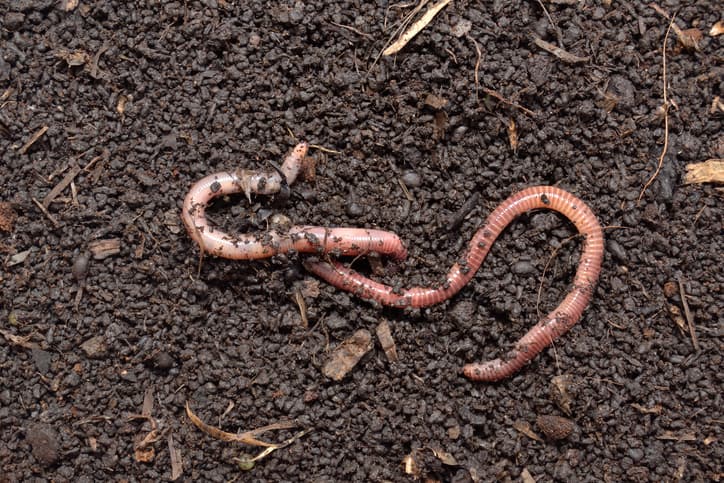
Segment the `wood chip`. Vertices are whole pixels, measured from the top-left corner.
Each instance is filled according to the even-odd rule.
[[[65,188],[69,186],[74,179],[81,170],[80,166],[73,162],[69,170],[60,182],[55,185],[51,191],[47,194],[43,200],[42,205],[47,209],[49,206]]]
[[[513,427],[518,431],[531,439],[539,442],[543,442],[543,439],[534,432],[530,426],[530,424],[524,421],[518,420],[513,423]]]
[[[0,329],[0,334],[9,342],[14,345],[28,349],[40,349],[39,345],[33,342],[29,342],[33,335],[29,335],[24,337],[16,335],[6,330]]]
[[[170,433],[167,440],[171,463],[171,481],[175,481],[183,475],[183,463],[181,454],[180,450],[176,447],[174,443],[173,437]]]
[[[429,8],[420,19],[415,22],[391,45],[383,51],[383,55],[387,56],[392,55],[398,52],[423,29],[424,29],[441,10],[451,2],[451,0],[442,0]]]
[[[536,483],[536,481],[531,474],[527,468],[524,468],[521,473],[521,482],[524,483]]]
[[[95,260],[101,260],[120,253],[120,248],[121,240],[117,238],[101,240],[94,240],[88,244],[88,248],[92,254]]]
[[[373,346],[370,332],[364,329],[360,329],[349,338],[340,344],[332,353],[329,360],[324,366],[322,371],[325,376],[336,381],[342,380],[345,376]]]
[[[686,167],[687,171],[684,182],[685,184],[702,183],[707,183],[711,182],[716,183],[724,183],[724,159],[710,159],[704,162],[689,164]]]
[[[569,63],[582,63],[587,62],[591,59],[588,56],[584,57],[580,57],[570,53],[552,44],[547,42],[536,36],[533,36],[533,40],[536,45],[546,51],[552,54],[564,62]]]
[[[514,153],[517,153],[519,139],[518,135],[517,128],[515,121],[511,118],[507,126],[509,141],[511,148]]]
[[[383,319],[376,328],[376,334],[385,353],[389,362],[394,363],[398,361],[398,356],[396,351],[396,347],[388,322]]]

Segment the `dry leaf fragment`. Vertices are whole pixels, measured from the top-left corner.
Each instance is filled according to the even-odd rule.
[[[536,36],[533,36],[533,40],[536,45],[542,49],[552,54],[560,59],[564,62],[571,63],[581,63],[586,62],[591,58],[587,56],[585,57],[580,57],[570,53],[548,42],[547,42]]]
[[[689,164],[686,167],[687,171],[684,182],[685,184],[702,183],[707,183],[711,182],[718,183],[724,183],[724,159],[710,159],[704,162]]]
[[[254,446],[269,447],[277,447],[280,445],[259,440],[256,437],[268,431],[298,427],[294,421],[286,421],[272,424],[265,426],[239,434],[226,432],[220,429],[205,423],[193,413],[188,402],[186,404],[186,411],[189,418],[196,427],[213,438],[228,442],[238,442]]]
[[[677,433],[667,430],[660,435],[655,438],[662,440],[685,441],[695,441],[696,437],[693,431],[684,430]]]
[[[394,43],[384,50],[383,55],[387,56],[392,55],[398,52],[423,29],[424,29],[437,14],[441,10],[451,2],[451,0],[441,0],[440,2],[430,7],[420,19],[412,24]]]
[[[383,319],[376,328],[376,334],[385,353],[389,362],[394,363],[398,361],[398,356],[396,351],[396,347],[388,322]]]
[[[450,31],[455,37],[459,38],[466,35],[470,32],[472,26],[472,22],[466,19],[462,19],[451,27]]]
[[[445,465],[450,466],[457,466],[458,463],[454,456],[448,452],[435,448],[429,448],[437,459]]]
[[[121,241],[117,237],[112,239],[100,240],[95,240],[89,243],[88,248],[92,254],[95,260],[101,260],[120,253],[120,247]]]
[[[699,29],[695,28],[691,28],[685,30],[675,29],[679,43],[685,48],[698,51],[700,50],[700,43],[703,38],[703,33]]]
[[[65,11],[68,12],[73,10],[78,6],[79,0],[62,0],[61,4],[61,8]]]
[[[511,118],[509,121],[507,128],[510,146],[514,153],[517,153],[518,143],[519,141],[517,129],[515,121]]]
[[[566,414],[570,416],[571,414],[571,408],[572,398],[570,392],[573,382],[571,375],[562,375],[552,378],[549,388],[549,393],[551,398],[560,409]]]
[[[424,104],[432,108],[432,109],[439,110],[444,108],[448,104],[448,100],[446,99],[431,93],[430,93],[425,96]]]
[[[719,20],[719,21],[715,23],[712,27],[709,32],[709,35],[713,37],[720,35],[724,32],[724,20]]]
[[[524,421],[518,420],[513,423],[513,427],[518,431],[531,439],[539,442],[543,442],[542,438],[537,435],[531,428],[529,424]]]
[[[521,473],[521,481],[524,483],[536,483],[536,481],[531,474],[527,468],[524,468]]]
[[[177,480],[183,473],[183,463],[181,454],[180,450],[176,447],[174,443],[173,436],[169,434],[167,442],[170,456],[171,464],[171,481]]]
[[[359,361],[364,355],[372,349],[371,335],[369,331],[362,329],[356,332],[349,338],[340,344],[333,352],[329,360],[324,366],[322,371],[324,375],[336,381],[341,380]]]
[[[85,64],[91,60],[91,58],[89,54],[82,50],[70,51],[66,49],[59,49],[55,52],[55,56],[63,60],[71,67],[76,66],[80,66]]]
[[[648,408],[638,404],[632,402],[631,406],[635,409],[644,414],[654,414],[658,415],[662,414],[663,408],[659,403],[653,406]]]
[[[30,341],[33,335],[30,335],[23,337],[14,334],[6,330],[0,329],[0,334],[9,342],[14,345],[28,349],[40,349],[39,345]]]

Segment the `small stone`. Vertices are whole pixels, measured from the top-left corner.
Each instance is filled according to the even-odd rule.
[[[32,447],[32,453],[37,461],[46,466],[50,466],[56,463],[59,458],[59,452],[60,446],[57,433],[49,426],[44,424],[33,424],[27,429],[26,438]]]
[[[356,217],[361,216],[364,212],[364,210],[362,206],[356,202],[353,201],[348,204],[346,208],[346,212],[348,216]]]
[[[87,357],[96,359],[101,358],[105,356],[107,352],[107,345],[104,336],[99,335],[91,338],[85,341],[80,347],[85,353]]]
[[[164,351],[162,351],[157,353],[153,359],[153,364],[155,368],[164,371],[166,371],[173,367],[175,362],[172,356]]]
[[[90,260],[90,253],[85,251],[77,256],[73,264],[72,273],[75,279],[79,282],[83,282],[86,278],[89,266]]]
[[[511,270],[514,274],[523,275],[532,273],[536,270],[533,264],[528,261],[519,261],[512,265]]]
[[[575,423],[569,419],[564,417],[549,415],[539,415],[536,419],[536,424],[540,430],[544,433],[546,437],[552,440],[559,440],[567,438],[572,432],[575,427]]]
[[[409,188],[416,188],[422,185],[422,180],[420,175],[413,171],[408,171],[402,175],[402,179],[403,183]]]

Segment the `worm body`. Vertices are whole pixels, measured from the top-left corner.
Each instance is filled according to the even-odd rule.
[[[243,193],[249,198],[251,194],[271,194],[279,192],[283,186],[294,182],[303,168],[308,147],[307,143],[299,143],[285,159],[279,171],[262,172],[239,170],[231,172],[221,172],[204,177],[193,185],[185,198],[182,210],[182,218],[189,234],[199,245],[203,251],[224,258],[244,260],[265,258],[295,250],[302,253],[329,254],[340,256],[354,256],[374,252],[400,259],[406,258],[406,249],[396,234],[380,230],[348,228],[329,228],[314,226],[292,226],[288,232],[270,231],[249,234],[231,235],[210,225],[205,215],[206,208],[211,200],[217,197],[230,194]]]
[[[306,262],[305,267],[334,286],[351,292],[364,299],[373,300],[383,305],[398,307],[425,307],[439,303],[453,296],[474,276],[496,239],[515,218],[528,211],[541,208],[554,210],[566,216],[585,237],[583,250],[573,285],[573,289],[557,307],[540,321],[515,344],[514,348],[501,358],[482,363],[468,364],[463,369],[464,376],[474,380],[495,381],[510,376],[576,323],[580,318],[591,297],[600,273],[604,249],[602,229],[595,216],[585,203],[571,194],[559,188],[547,186],[539,186],[525,189],[511,196],[497,207],[490,215],[483,226],[475,233],[462,260],[454,264],[440,287],[417,287],[401,290],[374,281],[336,262]]]

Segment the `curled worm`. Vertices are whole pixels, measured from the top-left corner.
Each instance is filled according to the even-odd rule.
[[[275,194],[294,181],[305,166],[305,158],[308,147],[307,143],[300,143],[288,154],[279,170],[265,172],[240,170],[221,172],[204,177],[192,186],[183,203],[182,218],[189,234],[200,246],[203,251],[219,257],[244,260],[265,258],[295,250],[302,253],[331,254],[339,256],[348,255],[353,256],[366,254],[372,251],[398,259],[406,258],[406,249],[396,234],[380,230],[348,228],[330,228],[315,226],[292,226],[287,232],[273,231],[235,235],[231,235],[209,224],[205,215],[206,208],[211,200],[217,197],[230,194],[243,193],[249,198],[251,194]]]
[[[547,186],[539,186],[525,189],[511,196],[497,207],[490,215],[483,226],[475,233],[462,260],[454,264],[449,271],[443,284],[438,287],[417,287],[401,290],[374,281],[336,262],[306,261],[305,267],[334,286],[351,292],[364,299],[372,300],[384,305],[396,307],[425,307],[442,302],[457,293],[475,274],[498,236],[518,216],[531,210],[544,208],[556,211],[567,217],[585,237],[581,258],[575,277],[572,290],[558,306],[531,329],[501,358],[482,363],[467,364],[463,369],[464,375],[472,380],[495,381],[509,376],[518,370],[557,338],[569,330],[580,318],[591,297],[600,273],[604,249],[602,229],[595,216],[585,203],[573,195],[559,188]]]

